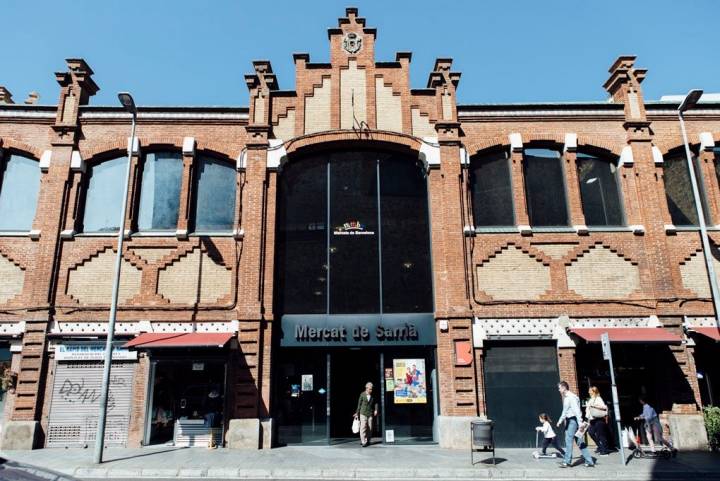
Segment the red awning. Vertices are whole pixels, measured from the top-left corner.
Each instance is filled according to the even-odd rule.
[[[692,327],[689,332],[695,332],[702,335],[714,340],[715,341],[720,341],[720,330],[716,327]]]
[[[669,344],[682,342],[682,338],[679,336],[659,327],[645,327],[625,328],[614,327],[610,328],[576,328],[570,329],[570,331],[588,342],[599,342],[603,333],[607,332],[611,342],[634,343],[664,343]]]
[[[131,347],[138,348],[163,348],[186,347],[224,347],[234,335],[234,333],[144,333],[139,335],[124,345],[127,349]]]

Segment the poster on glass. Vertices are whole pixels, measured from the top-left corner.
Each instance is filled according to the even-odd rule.
[[[425,369],[425,359],[393,359],[394,381],[394,404],[423,404],[427,403],[427,399]]]

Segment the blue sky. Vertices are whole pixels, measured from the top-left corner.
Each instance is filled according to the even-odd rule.
[[[84,57],[95,71],[95,79],[101,89],[91,103],[95,105],[115,105],[118,90],[131,90],[139,105],[247,105],[247,92],[242,75],[251,71],[253,59],[270,59],[282,89],[294,88],[293,52],[309,52],[313,61],[328,61],[327,27],[335,27],[346,6],[357,6],[369,25],[378,29],[377,60],[394,60],[396,51],[413,51],[411,86],[423,88],[435,57],[454,57],[454,69],[463,73],[459,91],[460,103],[485,103],[604,100],[606,95],[602,88],[610,64],[620,54],[638,55],[638,66],[650,69],[644,85],[646,99],[656,99],[665,94],[683,94],[691,88],[703,88],[707,92],[720,92],[720,40],[717,24],[720,13],[719,0],[573,0],[440,1],[359,0],[251,1],[211,0],[90,0],[54,1],[2,0],[0,18],[0,37],[3,45],[0,84],[12,91],[16,102],[22,102],[32,89],[41,93],[40,103],[55,104],[59,92],[52,73],[65,69],[64,58]]]

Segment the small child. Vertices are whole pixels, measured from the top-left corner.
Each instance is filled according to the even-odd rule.
[[[539,416],[539,420],[543,425],[536,427],[536,431],[543,433],[544,437],[542,445],[542,449],[541,454],[546,456],[546,451],[548,446],[552,445],[560,454],[564,456],[564,451],[559,445],[555,433],[552,428],[551,423],[549,416],[545,413],[541,413]]]

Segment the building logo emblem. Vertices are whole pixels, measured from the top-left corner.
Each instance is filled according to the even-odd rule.
[[[356,220],[353,220],[346,222],[342,225],[336,227],[334,231],[334,235],[373,235],[376,233],[373,231],[367,231],[366,226],[362,224]]]
[[[346,35],[343,40],[343,49],[350,54],[354,54],[360,51],[362,47],[363,42],[361,37],[356,34],[351,32]]]

